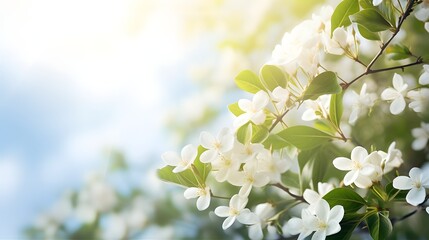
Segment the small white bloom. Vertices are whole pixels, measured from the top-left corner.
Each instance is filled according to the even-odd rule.
[[[308,209],[303,209],[301,213],[301,218],[294,217],[289,220],[282,228],[283,232],[291,235],[295,235],[299,234],[298,239],[300,240],[304,239],[308,236],[316,229],[313,228],[317,225],[318,221],[317,217],[312,214]]]
[[[416,206],[423,202],[426,196],[425,188],[429,188],[429,177],[421,171],[421,169],[415,167],[410,170],[409,175],[411,177],[401,176],[396,177],[393,181],[393,187],[400,190],[410,190],[406,196],[406,200],[410,205]]]
[[[396,142],[392,142],[389,147],[387,153],[382,151],[378,151],[378,152],[382,157],[382,163],[384,163],[384,168],[383,173],[387,173],[394,169],[399,167],[403,162],[402,156],[402,152],[398,149],[396,149]]]
[[[422,112],[426,110],[427,110],[428,105],[429,101],[429,89],[427,88],[421,88],[423,89],[409,91],[407,95],[407,97],[411,100],[413,100],[409,103],[409,107],[415,111],[416,112]]]
[[[231,154],[229,152],[228,154],[224,154],[219,158],[211,163],[212,168],[216,181],[221,182],[226,181],[232,174],[236,174],[234,173],[239,170],[241,163],[238,159],[239,158],[232,158]]]
[[[383,1],[384,0],[373,0],[373,5],[376,6],[380,5]]]
[[[421,150],[424,149],[427,144],[429,137],[429,123],[427,124],[423,122],[421,122],[421,128],[416,128],[412,129],[412,134],[415,139],[412,143],[412,148],[417,151],[417,150]]]
[[[313,213],[315,212],[315,208],[318,203],[322,200],[322,197],[335,188],[334,187],[332,184],[328,183],[323,183],[319,182],[318,185],[318,192],[315,191],[310,189],[306,189],[303,194],[303,196],[306,202],[310,205],[307,209]]]
[[[393,100],[390,106],[390,112],[395,115],[397,115],[401,113],[405,108],[406,103],[404,97],[406,94],[406,90],[408,86],[408,85],[403,82],[403,79],[401,75],[395,73],[393,79],[393,87],[395,88],[388,88],[383,91],[380,97],[384,100]]]
[[[347,186],[353,183],[360,188],[369,188],[372,184],[371,176],[376,170],[373,164],[369,163],[379,158],[381,162],[381,156],[377,152],[373,152],[369,156],[367,150],[362,147],[358,146],[353,149],[351,153],[351,159],[343,157],[338,157],[334,159],[333,163],[336,168],[343,171],[349,171],[344,178],[344,184]]]
[[[362,86],[359,96],[356,92],[352,91],[351,92],[354,101],[352,105],[352,111],[349,118],[349,122],[350,124],[354,124],[359,117],[360,116],[369,108],[373,107],[376,99],[377,98],[375,94],[373,93],[367,93],[367,85],[365,82]]]
[[[241,186],[239,193],[239,196],[243,197],[247,197],[251,191],[253,186],[258,187],[262,187],[268,184],[270,180],[267,173],[258,171],[259,170],[257,164],[248,163],[244,165],[243,170],[230,175],[228,180],[232,185],[237,186]]]
[[[202,132],[200,136],[200,141],[202,146],[207,149],[207,150],[202,153],[200,158],[201,162],[205,163],[209,163],[214,161],[220,157],[224,153],[228,152],[233,148],[235,139],[233,135],[229,131],[229,129],[225,128],[221,130],[216,138],[208,132]]]
[[[196,147],[191,144],[188,144],[183,148],[181,152],[181,156],[179,156],[176,152],[172,152],[170,151],[163,154],[162,155],[162,159],[170,166],[175,166],[174,170],[173,168],[173,173],[176,173],[184,171],[189,168],[196,158],[198,154],[198,151]]]
[[[276,102],[276,106],[277,110],[281,111],[287,106],[287,102],[289,101],[290,94],[289,90],[286,89],[279,86],[273,90],[271,94],[272,96],[272,100]]]
[[[429,65],[425,64],[427,65],[423,65],[424,72],[423,72],[419,78],[419,84],[424,85],[425,85],[429,84]],[[426,24],[425,25],[426,27]]]
[[[292,162],[287,160],[286,158],[282,157],[280,153],[276,151],[276,152],[272,153],[268,150],[267,150],[260,153],[256,156],[259,162],[260,170],[262,172],[266,172],[269,178],[271,183],[276,183],[281,182],[281,175],[289,169],[291,168],[292,164]]]
[[[252,101],[245,99],[239,99],[238,104],[239,108],[245,112],[239,116],[234,120],[234,127],[237,129],[245,124],[250,121],[257,125],[262,124],[265,120],[266,116],[264,112],[264,109],[267,105],[269,101],[269,97],[267,93],[261,90],[254,95]]]
[[[328,203],[326,200],[322,199],[316,206],[315,212],[318,219],[317,225],[315,227],[315,232],[313,236],[312,235],[312,240],[318,240],[324,239],[328,236],[339,232],[341,229],[340,223],[344,215],[344,208],[340,205],[336,205],[331,210]]]
[[[267,220],[275,215],[275,213],[273,205],[269,203],[264,203],[262,204],[258,204],[255,209],[254,212],[258,217],[259,218],[259,222],[249,227],[249,238],[253,240],[258,240],[263,239],[263,230],[267,225]]]
[[[245,207],[246,207],[248,200],[247,198],[243,198],[236,194],[231,199],[228,207],[224,206],[220,206],[215,209],[215,214],[220,217],[226,217],[222,225],[222,227],[224,230],[228,228],[237,220],[243,224],[251,225],[256,224],[259,222],[258,216]]]
[[[429,2],[425,1],[424,1],[416,8],[415,13],[415,17],[419,20],[423,22],[426,22],[429,18]]]
[[[197,209],[201,211],[206,209],[209,207],[211,199],[210,189],[208,186],[204,188],[189,187],[191,188],[186,189],[184,193],[184,197],[187,199],[196,198],[198,198],[196,203]]]
[[[304,104],[307,109],[302,115],[302,120],[307,121],[312,121],[316,119],[325,118],[327,118],[329,109],[330,97],[329,95],[323,95],[318,98],[319,99],[313,100],[306,100],[305,99]]]

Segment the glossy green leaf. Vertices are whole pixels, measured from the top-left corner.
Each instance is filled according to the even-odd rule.
[[[264,126],[257,125],[253,125],[252,130],[252,135],[251,142],[254,143],[260,143],[264,141],[264,140],[268,138],[269,134],[269,133],[268,129]]]
[[[319,151],[319,149],[317,148],[312,148],[314,149],[300,151],[298,155],[298,163],[300,170],[301,171],[302,171],[305,165],[314,159]]]
[[[376,32],[374,32],[370,31],[363,26],[362,25],[358,25],[358,30],[362,37],[369,40],[379,41],[380,39],[380,35]]]
[[[253,72],[249,70],[245,70],[241,72],[235,77],[235,82],[238,87],[243,90],[247,92],[254,93],[256,93],[261,90],[265,90],[265,89],[260,80],[258,76]]]
[[[334,137],[326,133],[311,127],[305,126],[292,126],[281,131],[277,135],[287,142],[302,150],[306,150],[314,148],[320,145],[329,141]]]
[[[405,201],[408,191],[402,190],[397,189],[393,187],[393,183],[388,183],[385,188],[385,192],[386,192],[389,198],[389,200],[392,200]]]
[[[387,53],[389,58],[393,60],[399,60],[406,59],[413,56],[411,52],[408,47],[405,46],[400,44],[397,44],[393,45],[389,45],[386,49],[386,53]]]
[[[261,80],[263,84],[268,90],[272,91],[277,87],[279,86],[283,88],[286,88],[287,82],[286,76],[282,70],[276,66],[272,65],[264,65],[261,69],[260,74]]]
[[[350,25],[351,23],[349,17],[351,15],[358,12],[359,10],[359,4],[358,0],[345,0],[338,4],[338,5],[334,11],[331,18],[331,35],[335,29],[339,27],[345,26],[345,27]]]
[[[346,213],[353,213],[357,211],[361,208],[366,205],[366,201],[358,194],[356,192],[349,188],[338,188],[334,189],[328,193],[323,197],[330,205],[332,207],[336,205],[341,205],[343,206]]]
[[[245,144],[250,142],[252,137],[252,125],[250,122],[240,127],[237,131],[237,139],[240,143]]]
[[[372,4],[373,0],[359,0],[359,5],[364,9],[376,9],[376,8],[373,4],[373,2]]]
[[[304,100],[309,99],[315,100],[316,99],[320,96],[326,94],[333,94],[340,93],[342,89],[338,83],[337,81],[337,77],[335,73],[330,71],[328,71],[320,74],[313,79],[308,87],[305,92],[303,98]]]
[[[205,183],[209,173],[211,170],[211,164],[206,163],[202,163],[200,160],[200,157],[203,152],[207,150],[206,149],[200,145],[198,148],[198,154],[196,159],[193,164],[195,167],[195,172],[201,181],[201,182]]]
[[[268,149],[273,148],[271,149],[276,150],[284,148],[288,146],[291,146],[291,144],[276,134],[270,134],[265,140],[263,143],[264,147]]]
[[[228,106],[229,111],[236,116],[240,116],[241,114],[246,113],[238,106],[238,102],[234,102],[236,103],[233,103],[229,105]]]
[[[300,189],[300,176],[296,173],[289,171],[285,172],[287,173],[282,174],[281,178],[282,182],[286,187],[291,188]]]
[[[384,18],[389,22],[391,26],[396,26],[396,21],[395,10],[393,6],[392,0],[384,0],[378,7],[379,11]]]
[[[329,111],[329,115],[331,120],[336,126],[340,126],[340,123],[343,112],[343,92],[338,94],[333,94],[331,95]]]
[[[361,25],[367,29],[372,32],[378,32],[383,31],[394,28],[377,10],[373,9],[365,9],[361,11],[350,16],[351,21]]]
[[[375,240],[381,240],[385,239],[389,236],[392,231],[392,224],[388,216],[386,216],[381,212],[375,212],[367,217],[366,221],[371,237]]]

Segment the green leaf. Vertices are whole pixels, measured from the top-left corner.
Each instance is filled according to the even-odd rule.
[[[389,45],[386,49],[386,53],[387,53],[389,58],[393,60],[399,60],[406,59],[412,56],[413,56],[409,48],[401,44],[396,44],[394,45]]]
[[[282,174],[281,178],[282,182],[286,187],[291,188],[300,189],[300,178],[299,174],[289,171],[285,172],[287,173]]]
[[[305,92],[303,98],[304,100],[309,99],[315,100],[316,99],[320,96],[326,94],[333,94],[340,93],[342,89],[338,83],[337,78],[335,73],[330,71],[328,71],[320,74],[313,79],[308,87]]]
[[[265,89],[261,82],[259,78],[256,74],[249,70],[245,70],[241,72],[235,77],[235,82],[238,87],[243,90],[247,92],[254,93],[256,93],[261,90],[265,90]]]
[[[233,103],[229,105],[228,106],[229,111],[236,116],[241,116],[239,115],[246,113],[238,106],[238,102],[234,102],[236,103]]]
[[[202,163],[200,160],[200,157],[203,152],[207,150],[206,149],[200,145],[198,148],[198,154],[193,164],[195,167],[195,172],[199,178],[201,182],[205,183],[208,175],[211,170],[211,164],[206,163]]]
[[[330,205],[332,207],[336,205],[341,205],[343,206],[346,213],[353,213],[357,211],[361,208],[366,205],[366,203],[364,199],[358,194],[356,192],[349,188],[337,188],[335,189],[334,189],[328,193],[323,197]]]
[[[361,35],[366,39],[371,40],[378,41],[380,40],[380,36],[379,35],[377,32],[372,32],[368,30],[368,29],[361,25],[356,25],[358,26],[358,30]]]
[[[345,240],[350,239],[351,236],[355,228],[360,224],[363,219],[365,215],[366,214],[361,214],[354,213],[350,214],[345,214],[341,222],[340,221],[341,231],[333,235],[327,236],[326,240]]]
[[[337,6],[332,15],[331,20],[331,35],[336,28],[344,26],[349,26],[351,23],[349,17],[351,15],[358,12],[359,10],[359,4],[358,0],[344,0]]]
[[[322,144],[331,140],[333,136],[321,131],[311,127],[305,126],[293,126],[283,130],[276,134],[280,137],[285,141],[298,148],[302,150],[306,150],[314,148]]]
[[[252,135],[251,142],[254,143],[260,143],[267,139],[269,135],[269,131],[268,130],[265,126],[253,125],[252,130]]]
[[[375,9],[376,7],[372,4],[372,0],[360,0],[359,2],[360,6],[364,9]]]
[[[171,166],[167,166],[157,170],[157,174],[160,179],[164,181],[174,183],[182,186],[189,187],[198,187],[198,183],[196,179],[196,176],[189,169],[179,173],[174,173],[171,171],[175,168]]]
[[[298,155],[298,164],[301,172],[303,170],[305,165],[309,162],[313,160],[316,156],[319,150],[318,148],[314,148],[309,150],[300,151]]]
[[[385,188],[385,192],[386,192],[389,198],[389,200],[392,200],[405,201],[408,191],[402,190],[397,189],[393,187],[393,183],[388,183]]]
[[[268,90],[272,91],[277,87],[279,86],[286,89],[287,81],[283,71],[279,68],[277,66],[271,65],[265,65],[261,68],[260,75],[263,84]]]
[[[383,31],[394,28],[377,10],[373,9],[365,9],[361,11],[350,16],[351,21],[361,25],[367,29],[372,32],[378,32]]]
[[[252,125],[250,122],[240,127],[237,131],[237,139],[240,143],[245,144],[250,142],[252,137]]]
[[[267,138],[263,143],[264,147],[268,149],[271,148],[274,150],[276,150],[284,148],[291,145],[290,143],[286,141],[282,138],[276,134],[270,134]]]
[[[367,217],[366,221],[371,237],[375,240],[383,239],[387,239],[392,230],[392,224],[389,218],[380,212],[375,212]]]
[[[330,118],[333,123],[337,126],[338,126],[339,128],[341,119],[343,112],[343,100],[342,102],[343,96],[343,92],[338,94],[333,94],[331,95],[329,111]]]
[[[396,26],[396,21],[395,10],[393,6],[392,0],[385,0],[381,2],[381,3],[378,7],[379,11],[384,18],[389,22],[391,26]]]

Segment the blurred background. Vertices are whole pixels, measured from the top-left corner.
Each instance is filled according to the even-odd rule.
[[[0,0],[0,239],[98,237],[116,238],[169,235],[180,229],[171,214],[184,218],[177,209],[163,217],[155,204],[172,201],[171,194],[182,195],[182,190],[162,183],[155,177],[155,169],[165,165],[160,158],[161,153],[168,150],[179,150],[185,142],[196,142],[199,129],[211,130],[230,125],[231,116],[227,113],[226,105],[237,100],[233,79],[238,72],[246,68],[257,69],[268,60],[276,43],[280,42],[282,34],[320,5],[321,1],[263,1],[183,0],[179,1],[155,0],[92,1],[22,0],[12,1]],[[182,236],[198,236],[191,230]]]

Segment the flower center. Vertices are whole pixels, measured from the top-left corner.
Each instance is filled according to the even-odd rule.
[[[354,161],[353,164],[354,169],[357,169],[358,170],[362,168],[362,164],[358,161]]]
[[[326,222],[324,221],[319,220],[318,226],[320,230],[321,228],[322,230],[327,228],[328,226]]]
[[[232,207],[230,207],[229,214],[232,216],[238,215],[239,213],[240,212],[236,209]]]
[[[413,182],[414,187],[417,188],[421,188],[422,186],[421,182],[420,181],[417,181]]]

